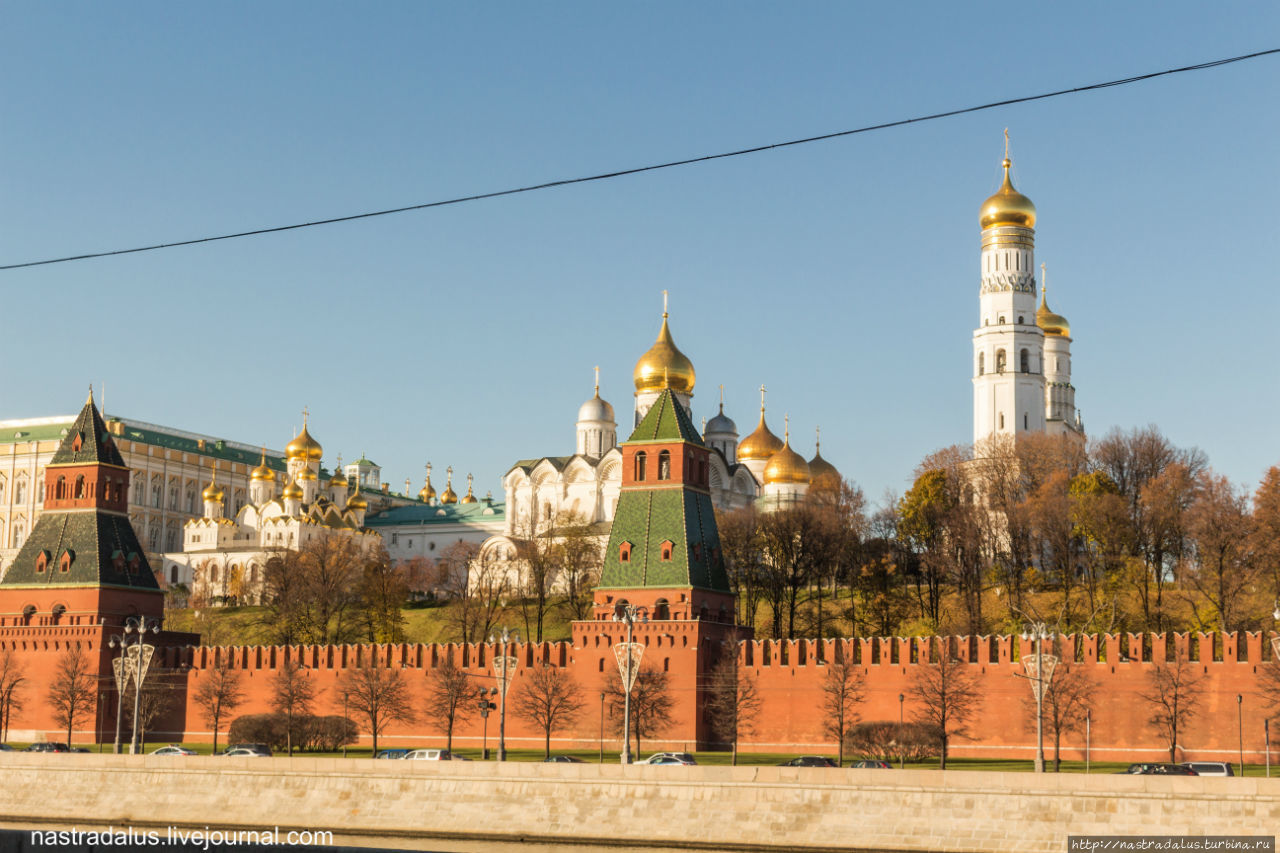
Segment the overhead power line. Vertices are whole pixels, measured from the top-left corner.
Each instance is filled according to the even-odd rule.
[[[287,231],[440,207],[638,174],[751,154],[957,116],[1007,106],[1131,84],[1164,76],[1203,70],[1280,53],[1280,47],[1232,57],[1114,80],[1038,94],[1014,98],[813,136],[586,176],[556,180],[525,186],[375,211],[292,224],[123,249],[72,255],[28,262],[0,265],[0,271],[158,250]]]

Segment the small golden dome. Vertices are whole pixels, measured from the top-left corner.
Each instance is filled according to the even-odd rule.
[[[276,474],[274,470],[267,465],[265,459],[265,448],[263,448],[260,465],[254,468],[251,472],[251,479],[255,481],[263,481],[274,482],[276,478]]]
[[[337,469],[327,484],[331,487],[340,488],[344,488],[348,486],[349,482],[340,469]]]
[[[214,480],[202,491],[202,499],[206,502],[213,502],[222,503],[224,499],[224,492],[216,483],[216,474]]]
[[[809,466],[800,454],[789,448],[789,437],[784,442],[782,448],[770,458],[764,472],[764,484],[771,484],[787,483],[792,484],[810,484],[811,475]]]
[[[454,504],[458,503],[459,498],[449,485],[447,486],[445,491],[441,494],[440,499],[441,504]]]
[[[304,459],[319,461],[323,455],[323,447],[309,433],[305,422],[303,429],[286,447],[286,458],[291,459]]]
[[[816,444],[814,458],[808,462],[812,485],[823,485],[829,487],[834,487],[839,485],[842,479],[837,469],[829,462],[822,457],[820,451],[820,439]]]
[[[667,314],[664,310],[662,324],[656,342],[637,362],[633,374],[636,391],[657,391],[668,387],[677,393],[692,394],[696,379],[694,368],[691,362],[675,345],[669,330]]]
[[[368,502],[361,495],[357,486],[356,492],[351,495],[346,504],[346,510],[358,510],[363,511],[368,509]]]
[[[289,499],[294,499],[301,500],[303,497],[303,492],[301,488],[294,479],[285,487],[282,493],[282,498]]]
[[[437,494],[428,477],[422,489],[418,492],[418,496],[421,501],[428,503],[436,498]]]
[[[767,460],[783,448],[784,442],[771,432],[766,424],[764,410],[762,407],[759,423],[755,431],[739,443],[737,449],[737,461],[750,461]]]
[[[467,504],[476,503],[477,501],[473,493],[473,480],[472,475],[468,474],[468,492],[461,498],[460,503]]]
[[[984,202],[980,211],[980,228],[985,229],[1003,226],[1014,226],[1026,228],[1034,228],[1036,221],[1036,208],[1029,198],[1019,192],[1013,187],[1010,176],[1011,161],[1007,156],[1003,161],[1004,174],[1003,183],[999,190]]]
[[[1059,314],[1052,312],[1047,305],[1045,293],[1042,289],[1042,299],[1036,313],[1036,324],[1047,335],[1054,335],[1070,338],[1070,328],[1067,319]]]
[[[317,480],[317,474],[309,468],[304,467],[303,469],[298,472],[296,479],[300,481],[304,480],[309,481]]]

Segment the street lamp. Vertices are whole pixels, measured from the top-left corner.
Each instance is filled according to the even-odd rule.
[[[621,763],[628,766],[631,762],[630,739],[630,697],[632,688],[638,672],[638,668],[645,647],[641,644],[632,642],[633,627],[636,621],[648,622],[647,608],[622,601],[615,606],[612,620],[626,625],[627,638],[625,643],[617,644],[614,648],[623,681],[624,695],[624,720],[623,733],[624,747],[621,757]]]
[[[1022,638],[1035,640],[1035,656],[1024,661],[1024,666],[1030,671],[1024,676],[1032,681],[1032,687],[1036,702],[1036,742],[1035,772],[1043,773],[1045,769],[1043,743],[1043,701],[1046,684],[1051,681],[1053,672],[1058,660],[1056,656],[1043,654],[1043,642],[1051,636],[1045,622],[1029,620],[1023,627]],[[1010,608],[1020,613],[1016,608]]]
[[[1238,739],[1239,743],[1240,775],[1245,775],[1245,770],[1243,754],[1243,734],[1242,711],[1242,705],[1243,699],[1242,694],[1237,694],[1238,716]]]
[[[113,663],[118,694],[116,734],[114,748],[116,754],[120,754],[121,718],[124,688],[131,679],[134,685],[134,702],[133,725],[130,754],[140,752],[139,733],[140,700],[142,687],[155,647],[144,642],[146,632],[158,635],[160,628],[159,620],[133,616],[126,618],[122,635],[113,636],[109,642],[109,648],[121,648],[121,654]]]
[[[599,757],[599,763],[603,764],[604,758],[604,717],[606,693],[602,691],[600,694],[600,712]]]
[[[518,632],[509,632],[507,628],[503,626],[501,636],[496,639],[492,634],[489,639],[490,643],[500,642],[502,646],[502,653],[494,655],[493,662],[495,673],[498,679],[500,698],[500,708],[498,762],[505,762],[506,758],[505,739],[505,719],[506,699],[510,680],[518,664],[518,658],[506,654],[508,644],[512,642],[519,642]]]
[[[904,724],[904,710],[905,694],[899,693],[900,715],[900,726],[898,736],[900,739],[906,737],[903,730]],[[900,744],[900,769],[904,769],[905,763],[905,753]]]
[[[498,694],[498,688],[493,688],[480,688],[478,695],[478,706],[483,722],[482,760],[488,761],[489,755],[487,745],[487,719],[491,710],[497,707],[490,700],[488,696]]]

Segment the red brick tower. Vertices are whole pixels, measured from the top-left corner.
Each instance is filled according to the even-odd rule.
[[[618,606],[633,605],[645,620],[635,622],[632,641],[646,645],[641,669],[667,672],[669,688],[676,705],[673,725],[658,736],[660,740],[693,748],[715,740],[704,717],[706,675],[723,654],[737,655],[735,639],[749,634],[735,625],[735,602],[726,574],[709,487],[709,452],[670,387],[659,396],[629,439],[620,445],[623,455],[622,488],[590,620],[573,623],[575,657],[600,658],[595,667],[603,680],[616,665],[612,645],[625,641],[625,627],[613,619]]]

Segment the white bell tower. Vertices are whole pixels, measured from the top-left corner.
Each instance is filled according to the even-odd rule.
[[[980,213],[981,238],[980,323],[973,336],[974,444],[994,434],[1014,435],[1045,430],[1044,332],[1036,323],[1036,283],[1034,273],[1034,228],[1037,213],[1031,200],[1014,189],[1011,180],[1007,129],[1003,184],[984,204]]]

